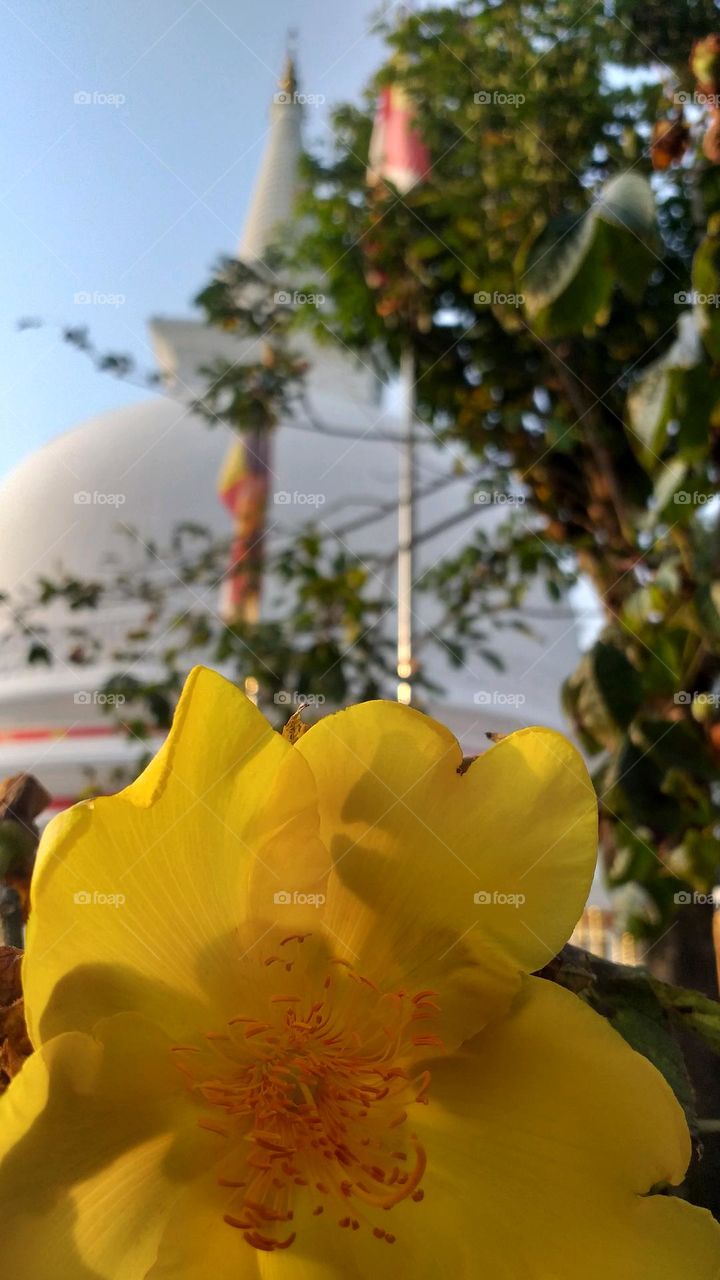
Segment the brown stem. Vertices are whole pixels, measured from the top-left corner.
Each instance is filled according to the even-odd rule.
[[[585,423],[584,437],[593,455],[598,473],[605,482],[616,519],[618,529],[627,545],[633,546],[635,535],[632,523],[627,514],[623,495],[617,477],[612,456],[604,443],[599,437],[598,430],[601,424],[597,410],[597,398],[590,399],[585,388],[562,358],[554,345],[549,344],[548,349],[557,375],[568,399],[578,417],[578,421]]]

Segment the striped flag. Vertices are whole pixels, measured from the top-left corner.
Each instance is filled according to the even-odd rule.
[[[269,433],[263,430],[233,441],[223,463],[218,480],[219,496],[231,515],[234,529],[227,573],[221,590],[221,612],[225,622],[256,621],[259,613],[265,518],[269,487]]]
[[[369,185],[376,185],[384,181],[392,183],[402,196],[429,174],[431,167],[429,151],[415,128],[413,106],[403,89],[396,84],[382,89],[371,137],[367,178]]]

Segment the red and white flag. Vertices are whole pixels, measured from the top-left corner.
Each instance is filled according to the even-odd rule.
[[[429,174],[431,167],[429,152],[416,129],[413,106],[402,87],[395,85],[382,88],[370,143],[367,178],[369,185],[376,185],[384,181],[391,183],[402,196]]]

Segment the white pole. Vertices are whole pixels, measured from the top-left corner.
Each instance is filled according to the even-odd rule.
[[[414,408],[415,364],[412,350],[408,343],[403,350],[400,369],[404,423],[404,440],[401,446],[399,465],[397,601],[397,701],[408,705],[412,699],[412,690],[409,680],[414,670],[412,644],[413,588],[413,567],[415,463],[415,421]]]

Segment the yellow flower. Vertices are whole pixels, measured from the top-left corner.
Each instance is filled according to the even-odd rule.
[[[7,1280],[388,1280],[400,1276],[494,1280],[714,1280],[720,1267],[720,1232],[708,1214],[649,1190],[681,1179],[690,1156],[682,1112],[661,1076],[574,996],[530,974],[564,943],[585,901],[595,857],[596,812],[591,786],[577,752],[560,736],[545,729],[526,729],[501,741],[461,775],[461,748],[445,729],[405,706],[372,702],[326,718],[291,746],[232,685],[200,668],[189,678],[168,742],[141,778],[119,795],[80,804],[51,823],[41,845],[24,976],[33,1054],[0,1103],[0,1251]]]

